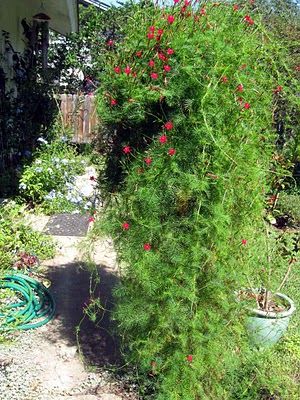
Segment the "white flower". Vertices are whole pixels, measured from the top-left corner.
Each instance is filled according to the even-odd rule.
[[[27,187],[28,186],[24,183],[20,183],[19,185],[19,189],[21,190],[25,190]]]
[[[43,168],[39,167],[37,167],[36,169],[35,167],[35,172],[39,173],[43,171]]]
[[[51,174],[53,173],[53,171],[50,167],[46,170]]]
[[[37,141],[43,144],[48,144],[48,141],[41,137],[37,139]]]
[[[62,158],[61,163],[66,164],[68,164],[69,160],[67,159],[63,159]]]
[[[36,161],[35,159],[35,164],[40,164],[43,162],[39,159],[37,159]]]

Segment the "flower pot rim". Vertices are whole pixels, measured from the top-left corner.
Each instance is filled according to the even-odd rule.
[[[294,301],[284,294],[279,292],[277,292],[272,295],[279,297],[283,299],[289,303],[289,307],[287,310],[279,312],[265,311],[262,310],[249,308],[249,309],[254,316],[261,317],[268,319],[276,319],[289,317],[295,312],[296,308]]]

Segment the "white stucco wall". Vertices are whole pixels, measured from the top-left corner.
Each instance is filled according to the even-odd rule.
[[[40,12],[41,2],[40,0],[0,0],[0,30],[5,30],[10,33],[11,41],[13,44],[16,51],[23,51],[25,46],[22,33],[23,29],[21,25],[21,19],[26,18],[27,22],[32,22],[32,16]],[[48,0],[43,2],[46,14],[50,16],[50,28],[51,28],[63,34],[67,34],[77,30],[78,19],[77,12],[77,0]]]
[[[2,30],[9,32],[9,40],[13,47],[14,51],[22,53],[27,45],[26,40],[23,34],[23,28],[20,21],[25,18],[27,23],[32,23],[32,16],[40,12],[45,12],[51,19],[49,23],[50,28],[64,35],[78,30],[78,17],[77,0],[43,0],[44,7],[41,11],[41,0],[0,0],[0,65],[4,68],[6,75],[8,88],[12,88],[10,83],[13,79],[12,60],[12,52],[5,51]]]

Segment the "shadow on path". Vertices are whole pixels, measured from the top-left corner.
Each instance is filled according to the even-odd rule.
[[[114,333],[114,326],[111,320],[111,311],[113,307],[112,290],[118,283],[118,279],[115,274],[111,273],[109,269],[103,266],[97,266],[100,282],[94,290],[94,298],[99,298],[104,309],[104,311],[99,310],[98,319],[94,324],[83,311],[84,307],[88,304],[90,296],[90,272],[86,270],[86,266],[82,263],[73,262],[63,265],[50,267],[47,274],[52,283],[50,290],[56,302],[56,317],[53,322],[49,324],[49,329],[47,337],[49,341],[56,342],[63,339],[69,346],[77,346],[76,327],[80,326],[78,337],[81,351],[86,363],[89,365],[100,367],[106,367],[114,365],[119,365],[121,359],[118,339]]]

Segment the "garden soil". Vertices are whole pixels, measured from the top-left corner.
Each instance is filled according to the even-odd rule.
[[[100,279],[100,283],[94,287],[90,280],[90,273],[82,259],[82,255],[78,246],[82,238],[67,236],[55,236],[59,248],[55,258],[44,263],[46,277],[51,281],[50,290],[57,304],[56,315],[53,321],[38,329],[18,333],[12,345],[0,344],[0,400],[119,400],[124,399],[137,400],[138,396],[134,393],[135,387],[127,383],[127,378],[121,374],[117,375],[121,361],[118,341],[113,332],[113,325],[110,319],[111,310],[113,305],[111,292],[118,280],[115,255],[113,250],[112,243],[109,239],[99,241],[95,247],[94,260],[97,266],[95,275]],[[83,311],[89,302],[91,288],[95,299],[101,299],[103,311],[93,324]],[[42,231],[48,220],[47,217],[31,216],[31,223],[35,229]]]

